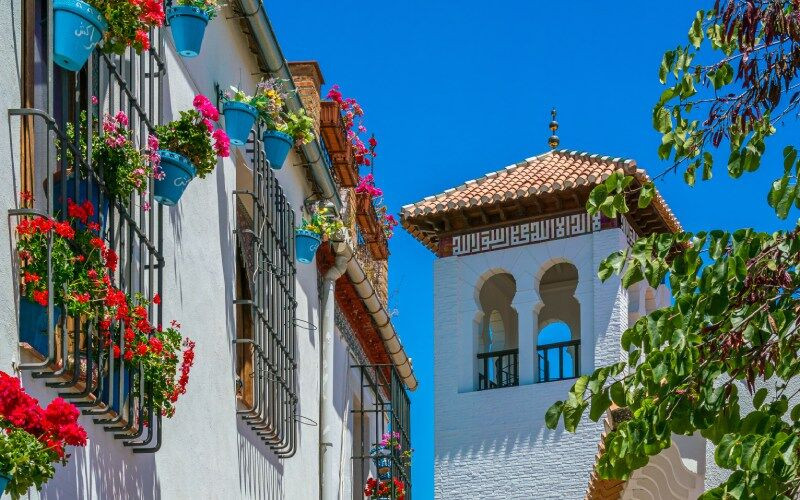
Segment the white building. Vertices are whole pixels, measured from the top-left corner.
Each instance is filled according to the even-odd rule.
[[[387,246],[378,236],[360,244],[356,234],[374,234],[375,213],[356,208],[352,176],[357,170],[345,146],[345,134],[338,109],[320,101],[321,74],[316,63],[286,63],[260,0],[232,0],[208,26],[199,57],[187,59],[177,55],[168,27],[152,33],[153,48],[141,55],[110,56],[97,49],[80,72],[61,71],[52,61],[52,2],[45,0],[11,0],[0,8],[0,24],[6,39],[0,50],[0,110],[5,119],[0,127],[0,207],[6,216],[0,235],[0,370],[20,376],[26,389],[44,404],[59,395],[79,405],[89,438],[87,447],[72,449],[69,461],[40,492],[30,491],[30,498],[212,498],[361,499],[365,480],[375,471],[368,452],[386,430],[400,431],[406,447],[410,439],[408,389],[415,389],[418,382],[388,315],[386,302]],[[261,153],[260,134],[254,133],[248,146],[235,149],[208,177],[191,181],[179,204],[171,208],[154,202],[148,212],[137,199],[111,203],[104,236],[121,257],[115,283],[128,293],[160,294],[163,303],[152,312],[160,322],[180,321],[183,333],[196,341],[196,357],[186,394],[180,398],[174,418],[154,418],[148,427],[140,425],[148,411],[123,393],[123,405],[100,394],[96,367],[86,366],[99,348],[86,341],[90,326],[72,318],[52,318],[56,328],[44,331],[41,345],[19,339],[20,299],[14,227],[25,213],[20,191],[34,193],[33,211],[51,215],[58,200],[49,200],[42,183],[65,164],[56,161],[54,141],[65,138],[65,126],[98,97],[97,110],[129,113],[130,127],[140,145],[153,126],[174,119],[200,92],[214,100],[218,89],[234,85],[252,92],[261,77],[279,76],[299,90],[287,102],[292,111],[305,107],[315,120],[318,139],[292,151],[282,169],[270,169]],[[344,241],[323,244],[312,265],[294,261],[294,230],[310,203],[327,202],[347,224]],[[410,486],[409,469],[395,462],[393,472]]]
[[[636,209],[616,219],[588,215],[584,207],[591,188],[619,169],[635,176],[639,184],[648,176],[631,161],[560,150],[530,158],[402,208],[402,225],[439,257],[434,264],[435,498],[566,498],[693,499],[703,490],[707,456],[703,439],[676,436],[675,445],[653,459],[627,482],[599,480],[593,470],[604,430],[613,424],[613,411],[604,422],[594,423],[586,415],[575,433],[545,428],[544,418],[547,407],[566,396],[575,377],[624,358],[620,346],[621,333],[638,318],[670,300],[666,287],[654,290],[642,282],[624,290],[617,276],[602,283],[596,275],[601,260],[645,234],[680,230],[680,226],[660,194],[648,209]]]

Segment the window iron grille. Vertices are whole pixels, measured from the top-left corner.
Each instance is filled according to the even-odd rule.
[[[567,341],[537,346],[537,351],[539,378],[539,382],[546,382],[569,379],[578,377],[580,373],[580,339]]]
[[[505,350],[476,354],[482,371],[478,371],[478,390],[484,390],[515,386],[519,385],[519,372],[518,349]]]
[[[238,292],[233,304],[246,308],[250,317],[251,335],[234,339],[237,366],[244,364],[250,368],[250,402],[242,401],[238,413],[251,429],[282,458],[292,457],[296,451],[299,418],[297,411],[295,326],[296,322],[295,275],[295,230],[294,213],[266,158],[260,130],[257,126],[255,135],[248,143],[246,155],[252,174],[252,184],[249,189],[239,189],[233,192],[237,197],[237,220],[243,221],[235,231],[238,249],[244,261],[246,293]],[[245,206],[252,207],[248,214],[241,213]]]
[[[87,120],[83,136],[79,122],[82,111],[101,120],[104,112],[125,111],[129,117],[128,129],[137,145],[144,149],[149,134],[163,117],[161,99],[165,67],[162,57],[164,42],[160,30],[151,31],[152,48],[139,55],[130,49],[122,56],[106,54],[97,48],[81,71],[73,73],[55,68],[51,55],[53,51],[53,13],[51,0],[36,0],[25,14],[34,17],[34,32],[25,34],[34,45],[33,60],[26,60],[25,85],[46,90],[28,102],[29,107],[8,109],[9,116],[20,117],[21,126],[33,137],[33,147],[27,152],[32,158],[19,163],[33,165],[31,175],[35,192],[40,185],[52,192],[38,197],[33,207],[9,210],[10,234],[21,218],[36,216],[58,217],[67,212],[67,198],[91,201],[101,213],[105,204],[109,205],[100,235],[120,258],[112,283],[130,296],[139,292],[149,297],[162,292],[162,207],[154,202],[150,184],[147,199],[111,199],[100,171],[92,166],[91,139],[94,133],[92,119]],[[144,381],[141,369],[125,370],[121,359],[114,359],[112,348],[99,345],[94,326],[82,318],[62,315],[53,302],[52,276],[47,275],[49,297],[45,334],[46,338],[38,349],[42,361],[19,364],[19,368],[57,391],[58,395],[73,402],[98,425],[136,453],[156,452],[160,447],[162,436],[161,415],[133,394],[152,394],[153,388]],[[123,328],[114,324],[111,337],[124,348]],[[161,306],[150,304],[147,316],[162,322]],[[76,132],[71,141],[66,132],[69,122]],[[69,149],[73,164],[67,164],[67,153]],[[87,145],[85,155],[81,150],[80,141]],[[48,246],[48,263],[52,249],[52,241]],[[145,202],[153,207],[145,211]]]
[[[353,436],[354,444],[353,460],[354,478],[353,489],[356,497],[359,491],[364,489],[368,476],[372,476],[379,480],[388,480],[390,484],[390,495],[386,498],[397,499],[399,492],[395,487],[393,480],[398,478],[403,484],[405,499],[411,500],[411,459],[404,458],[403,451],[413,451],[411,444],[411,417],[410,398],[403,383],[394,366],[389,364],[357,364],[350,367],[358,371],[359,389],[358,400],[360,405],[351,411],[355,421],[361,424],[353,426],[360,431]],[[380,463],[376,447],[386,433],[398,433],[400,449],[393,449]]]

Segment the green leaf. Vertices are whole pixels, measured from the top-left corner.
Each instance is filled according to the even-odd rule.
[[[592,421],[598,421],[610,406],[611,404],[608,387],[592,396],[589,417]]]
[[[699,48],[703,39],[702,21],[704,15],[703,11],[698,11],[692,24],[688,34],[688,37],[690,41],[695,48]]]
[[[591,192],[587,201],[586,208],[590,215],[594,215],[600,211],[600,207],[604,204],[608,196],[608,190],[604,184],[598,184]]]
[[[617,381],[610,386],[610,396],[613,403],[621,407],[627,406],[626,395],[624,387],[621,381]]]
[[[768,390],[765,388],[760,388],[754,396],[753,401],[753,405],[755,409],[760,409],[764,401],[768,394]]]
[[[623,276],[622,281],[623,288],[627,288],[645,278],[642,272],[641,267],[638,263],[632,262]]]
[[[672,122],[669,110],[662,106],[658,106],[654,109],[653,116],[653,127],[659,132],[663,134],[670,132],[672,129]]]
[[[655,187],[652,182],[648,182],[643,184],[641,190],[638,201],[638,206],[641,210],[641,208],[645,208],[650,205],[655,194]]]
[[[561,415],[563,406],[564,405],[563,401],[558,401],[549,407],[545,415],[545,422],[546,426],[550,429],[554,429],[557,427],[559,419]]]
[[[785,173],[789,173],[796,161],[797,157],[797,151],[794,147],[790,145],[785,147],[783,151],[784,161],[784,165]]]

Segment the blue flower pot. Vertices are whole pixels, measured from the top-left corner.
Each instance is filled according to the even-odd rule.
[[[6,473],[0,472],[0,495],[1,497],[8,483],[12,478],[12,477],[13,476],[9,475],[4,474]]]
[[[47,308],[29,300],[24,296],[20,298],[19,313],[19,340],[30,345],[40,353],[46,356],[49,354],[49,341],[47,333],[48,327],[47,320],[48,322]],[[54,325],[58,324],[62,312],[61,308],[56,306],[54,309]]]
[[[104,32],[108,29],[108,25],[102,14],[92,6],[80,0],[54,0],[53,4],[54,20],[54,62],[63,68],[72,71],[77,71],[81,69],[97,44],[102,39]]]
[[[178,203],[186,187],[196,174],[196,169],[187,158],[179,154],[170,151],[160,150],[158,152],[161,158],[160,167],[163,173],[163,178],[155,180],[154,187],[154,199],[163,205],[172,206]]]
[[[240,146],[245,144],[257,117],[257,112],[256,108],[248,104],[241,102],[229,101],[224,103],[223,108],[223,113],[225,120],[225,130],[232,144]]]
[[[113,359],[114,365],[114,373],[113,378],[109,378],[107,371],[103,376],[101,380],[102,388],[100,392],[100,399],[115,412],[119,414],[125,401],[131,392],[132,382],[129,368],[124,366],[125,362],[121,359]],[[121,401],[119,395],[120,381],[120,369],[122,369],[122,398]],[[105,348],[106,355],[109,349]]]
[[[263,133],[262,138],[267,159],[270,163],[271,168],[276,169],[281,169],[294,142],[292,137],[285,133],[273,130],[268,130]]]
[[[391,478],[392,461],[390,456],[376,456],[372,458],[376,467],[378,478],[381,480],[387,480]]]
[[[101,226],[101,232],[105,230],[109,207],[109,198],[101,189],[99,183],[91,179],[79,179],[78,183],[77,200],[75,194],[75,178],[74,174],[67,175],[66,194],[66,198],[79,205],[88,200],[94,205],[94,214],[87,219],[87,222],[92,222]],[[54,212],[66,214],[68,205],[65,202],[62,196],[62,180],[61,171],[56,171],[53,176],[53,182],[55,198],[54,199]],[[82,222],[76,222],[76,228],[80,230],[85,230],[86,228]],[[103,195],[103,202],[99,202],[102,193]]]
[[[321,242],[320,236],[314,232],[302,229],[296,229],[296,257],[297,261],[306,264],[310,263],[314,258],[316,252]]]
[[[196,57],[200,52],[205,30],[209,20],[207,12],[202,9],[192,6],[180,5],[171,7],[167,11],[166,16],[171,28],[172,36],[177,50],[180,55],[187,58]]]

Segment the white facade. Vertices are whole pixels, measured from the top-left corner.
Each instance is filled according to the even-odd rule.
[[[594,423],[585,414],[575,433],[566,432],[561,422],[556,430],[547,430],[543,418],[550,404],[565,399],[574,380],[544,381],[536,359],[537,333],[547,324],[559,321],[569,325],[573,339],[580,338],[580,374],[590,373],[597,367],[618,362],[626,357],[620,347],[621,333],[641,316],[668,303],[670,295],[665,287],[654,290],[642,282],[625,291],[616,275],[603,282],[596,275],[601,261],[613,252],[627,247],[629,239],[621,228],[609,228],[577,236],[502,249],[437,259],[434,264],[435,350],[435,498],[565,498],[584,498],[604,428],[602,421]],[[482,369],[475,356],[486,348],[481,342],[481,330],[487,312],[479,297],[482,285],[497,274],[511,274],[517,286],[511,303],[518,320],[518,344],[519,352],[519,381],[517,386],[480,390],[477,375]],[[705,450],[703,440],[684,438],[669,451],[673,454],[679,446],[690,451],[672,462],[666,452],[629,482],[624,498],[640,498],[636,492],[667,463],[685,483],[664,491],[691,492],[684,498],[696,497],[702,490],[702,481],[695,474],[705,472]],[[577,269],[577,285],[550,284],[546,291],[541,279],[550,268],[563,262]],[[555,295],[562,303],[551,304]]]
[[[232,303],[235,297],[235,197],[232,193],[237,187],[237,169],[248,168],[242,152],[231,146],[231,157],[220,161],[212,175],[191,181],[178,206],[164,209],[163,318],[177,320],[183,325],[182,332],[196,342],[196,357],[186,394],[179,399],[175,416],[164,420],[161,449],[155,453],[134,453],[86,416],[79,418],[90,438],[86,448],[70,448],[71,457],[66,467],[56,466],[56,475],[40,493],[31,490],[30,498],[128,498],[207,499],[233,498],[308,499],[320,497],[320,371],[321,355],[319,282],[316,264],[298,266],[296,281],[297,319],[296,339],[298,436],[296,453],[291,458],[279,459],[236,414],[234,340],[236,333],[236,317]],[[228,8],[208,25],[201,54],[192,60],[179,57],[166,34],[165,122],[190,108],[197,92],[213,98],[216,84],[223,88],[233,85],[252,90],[258,82],[259,69],[238,21]],[[0,26],[9,38],[0,50],[0,62],[6,70],[0,73],[0,107],[6,119],[0,127],[0,160],[4,166],[0,186],[0,210],[15,208],[19,187],[19,119],[7,116],[7,109],[21,107],[21,1],[5,2],[0,13]],[[363,485],[352,485],[353,419],[350,413],[358,393],[357,371],[349,366],[364,362],[338,329],[333,333],[335,394],[332,402],[338,437],[323,449],[341,463],[337,498],[359,498]],[[11,374],[19,363],[32,360],[19,350],[17,332],[17,279],[11,266],[14,222],[8,222],[0,230],[3,242],[0,250],[0,306],[0,369]],[[303,204],[313,192],[301,157],[294,150],[283,168],[275,172],[299,223]],[[23,386],[45,406],[58,392],[23,371]]]
[[[574,237],[464,256],[441,258],[434,263],[435,351],[435,498],[578,498],[583,496],[593,465],[602,426],[585,418],[575,434],[565,432],[562,425],[553,432],[544,426],[544,413],[553,402],[565,398],[573,380],[539,383],[534,360],[538,312],[542,306],[538,282],[552,264],[567,262],[578,269],[578,282],[575,297],[580,304],[581,372],[588,373],[598,366],[618,361],[620,357],[619,337],[628,324],[628,297],[615,276],[602,284],[596,274],[600,261],[609,254],[627,245],[624,233],[615,228]],[[517,290],[512,304],[519,315],[519,386],[476,391],[474,332],[484,315],[474,297],[482,282],[495,273],[509,273],[515,278]]]

